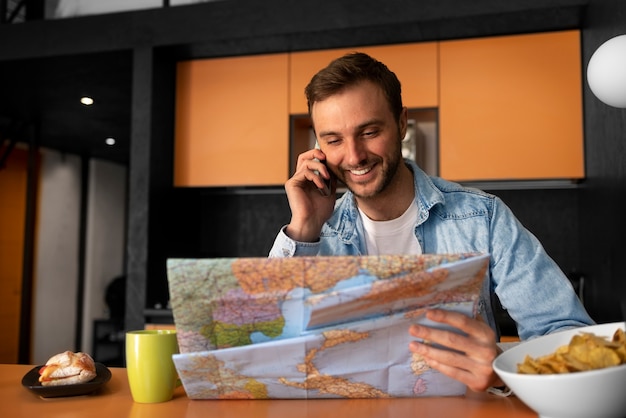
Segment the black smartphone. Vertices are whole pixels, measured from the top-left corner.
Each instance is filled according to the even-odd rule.
[[[331,181],[332,180],[323,178],[319,172],[319,171],[315,170],[315,174],[317,174],[324,182],[324,188],[318,188],[318,189],[323,196],[328,196],[330,195],[331,187]],[[330,175],[332,176],[332,172],[331,171],[327,169]],[[321,161],[325,166],[326,166],[326,162],[325,161]],[[316,159],[314,160],[319,161],[321,160]]]
[[[318,189],[323,196],[328,196],[330,195],[331,187],[331,179],[326,179],[322,177],[323,182],[324,180],[325,187],[322,189]],[[326,160],[322,161],[321,161],[323,165],[324,164],[327,168],[328,173],[332,176],[332,172],[328,169],[326,162]],[[320,149],[319,145],[316,140],[315,147],[316,149]],[[316,171],[316,174],[321,177],[319,172]],[[316,159],[314,160],[320,161],[320,160]]]

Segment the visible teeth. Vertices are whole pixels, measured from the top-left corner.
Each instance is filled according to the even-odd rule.
[[[357,170],[350,170],[352,174],[357,175],[363,175],[367,173],[372,169],[370,168],[363,168],[365,169]]]

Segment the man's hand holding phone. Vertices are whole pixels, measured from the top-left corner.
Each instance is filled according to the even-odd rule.
[[[299,155],[295,174],[284,184],[292,214],[291,221],[285,231],[288,236],[297,241],[306,242],[318,241],[323,224],[331,215],[334,207],[337,181],[326,165],[326,157],[322,151],[316,148],[305,152]]]
[[[324,187],[318,189],[320,193],[324,196],[330,196],[331,190],[331,179],[329,178],[327,179],[322,176],[318,170],[317,173],[323,181],[324,185]],[[330,176],[332,177],[332,173],[329,171],[327,166],[326,165],[325,161],[321,161],[322,164],[326,167],[328,171]]]

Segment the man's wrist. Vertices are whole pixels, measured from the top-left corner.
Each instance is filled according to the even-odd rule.
[[[297,228],[290,224],[285,227],[284,231],[285,235],[295,241],[300,242],[309,243],[313,243],[319,241],[319,232],[316,234],[306,230],[308,228]]]

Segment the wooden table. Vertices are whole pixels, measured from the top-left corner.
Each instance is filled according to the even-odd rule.
[[[155,404],[141,404],[133,402],[124,368],[111,368],[112,379],[95,394],[62,398],[41,398],[21,385],[22,377],[35,366],[29,365],[0,365],[0,416],[15,418],[62,418],[126,418],[162,418],[229,417],[238,418],[283,417],[287,418],[318,417],[400,418],[405,417],[475,417],[480,418],[499,417],[538,417],[516,397],[503,398],[490,394],[469,392],[464,396],[457,397],[380,399],[272,400],[192,400],[187,398],[183,388],[178,388],[172,401]]]

